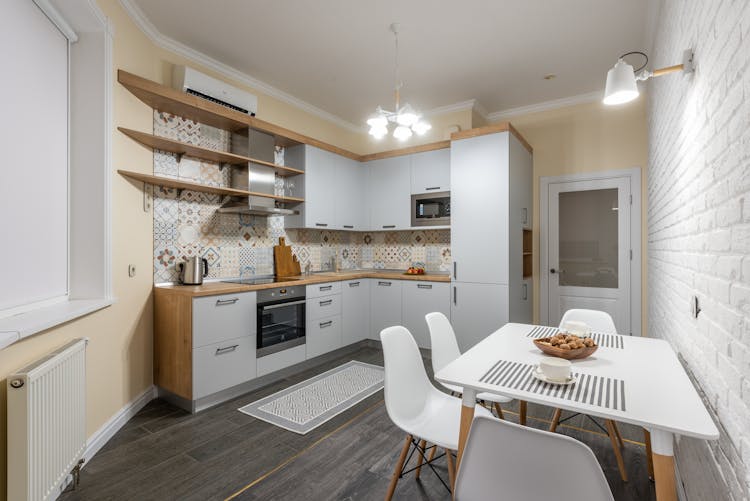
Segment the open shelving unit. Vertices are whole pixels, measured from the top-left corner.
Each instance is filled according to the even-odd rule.
[[[182,190],[188,190],[221,195],[243,197],[254,196],[273,199],[279,202],[294,204],[304,202],[304,199],[293,197],[277,196],[225,187],[221,187],[213,186],[177,179],[124,170],[118,170],[118,173],[128,178],[149,184]]]
[[[532,237],[532,230],[527,229],[523,229],[523,247],[522,251],[523,265],[523,278],[528,278],[532,276],[533,272],[533,255],[532,248],[533,244]]]
[[[185,155],[221,164],[240,165],[248,163],[253,163],[273,168],[277,175],[282,176],[290,176],[304,174],[304,171],[284,166],[277,165],[269,162],[218,150],[205,148],[182,142],[118,126],[118,130],[139,143],[151,149],[157,149],[173,153],[179,156]]]

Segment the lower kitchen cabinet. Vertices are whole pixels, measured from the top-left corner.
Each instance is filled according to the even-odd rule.
[[[210,345],[197,348],[193,351],[193,400],[201,398],[250,380],[256,377],[256,335],[227,340]]]
[[[410,281],[404,281],[402,287],[402,316],[403,324],[411,333],[420,347],[429,349],[431,345],[429,332],[425,318],[428,313],[435,312],[441,312],[450,318],[450,284],[445,283]]]
[[[313,358],[324,354],[342,347],[342,328],[341,315],[337,316],[315,319],[308,319],[306,323],[306,341],[307,359]]]
[[[508,305],[508,286],[506,285],[453,282],[450,286],[450,300],[451,320],[461,352],[466,351],[493,332],[507,323],[509,318]]]
[[[343,346],[352,344],[368,338],[370,330],[370,292],[371,280],[365,279],[359,279],[346,281],[342,283],[342,342]]]
[[[387,327],[398,325],[402,325],[402,287],[403,281],[378,279],[371,279],[370,324],[370,338],[380,341],[380,332]]]

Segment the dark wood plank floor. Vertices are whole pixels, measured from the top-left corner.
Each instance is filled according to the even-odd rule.
[[[238,412],[239,407],[350,360],[382,364],[382,352],[374,347],[362,349],[195,415],[191,415],[159,399],[153,401],[127,423],[83,469],[79,489],[62,495],[61,500],[201,500],[234,498],[240,500],[383,500],[404,436],[388,419],[381,391],[304,436],[287,431]],[[569,421],[559,431],[583,441],[594,449],[617,500],[655,500],[653,485],[647,478],[642,430],[628,425],[620,425],[626,444],[624,456],[630,478],[628,483],[621,482],[608,438],[581,415]],[[425,500],[450,500],[450,496],[431,471],[424,469],[419,482],[409,475],[399,482],[394,499]],[[529,404],[529,425],[546,429],[553,409]],[[506,418],[517,422],[515,404],[507,407]],[[444,462],[438,462],[437,468],[447,478]]]

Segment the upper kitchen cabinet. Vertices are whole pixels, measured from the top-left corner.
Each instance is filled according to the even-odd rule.
[[[450,191],[450,148],[446,148],[419,153],[411,154],[411,194],[417,194]]]
[[[301,145],[286,149],[285,153],[286,163],[306,172],[304,176],[295,176],[287,180],[287,191],[306,197],[305,202],[298,207],[299,215],[285,216],[285,226],[289,228],[313,228],[322,229],[327,228],[334,229],[336,221],[336,215],[335,203],[337,194],[335,181],[340,157],[333,153],[308,145]]]
[[[367,165],[369,178],[368,188],[368,194],[370,210],[370,228],[373,231],[410,229],[411,177],[409,156],[399,156],[369,161]]]
[[[341,230],[356,231],[364,231],[369,229],[369,216],[367,200],[367,167],[359,162],[348,158],[339,156],[337,160],[335,178],[331,180],[336,190],[334,227]]]

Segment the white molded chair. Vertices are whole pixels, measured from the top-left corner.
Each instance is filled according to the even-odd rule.
[[[590,448],[575,439],[503,421],[478,417],[473,421],[459,468],[454,494],[455,501],[493,501],[500,498],[516,501],[535,501],[544,500],[567,501],[593,500],[602,501],[614,499],[602,470]]]
[[[433,312],[425,316],[431,339],[431,356],[433,372],[436,373],[461,355],[454,330],[447,317],[442,312]],[[482,392],[477,395],[477,401],[491,402],[494,406],[499,418],[504,419],[501,404],[511,402],[513,398],[491,393]],[[519,420],[521,424],[526,424],[526,402],[521,401],[520,405]],[[463,388],[453,385],[440,382],[441,385],[453,393],[462,394]]]
[[[612,317],[607,313],[599,310],[581,309],[572,309],[565,312],[558,327],[562,329],[567,321],[572,321],[585,322],[590,328],[592,332],[607,333],[618,334]],[[612,444],[620,473],[623,481],[628,481],[627,474],[620,449],[624,447],[624,442],[616,423],[614,420],[605,420],[606,428],[602,427],[598,422],[589,416],[588,417],[603,431],[608,435]],[[573,418],[579,414],[574,414],[566,418],[561,420],[562,413],[562,409],[556,409],[549,430],[554,433],[561,422]],[[653,478],[653,471],[652,460],[650,452],[650,438],[646,435],[649,476]]]
[[[380,334],[384,356],[385,375],[384,379],[385,403],[388,415],[395,425],[404,431],[407,435],[385,499],[391,500],[399,478],[410,471],[404,471],[405,464],[414,452],[418,452],[415,476],[418,478],[425,456],[427,443],[432,444],[432,451],[437,447],[445,450],[448,464],[449,484],[445,483],[442,478],[438,477],[449,491],[454,479],[453,457],[451,451],[457,451],[461,408],[461,400],[443,393],[433,386],[427,376],[417,344],[408,330],[402,326],[395,326],[384,329]],[[492,413],[477,405],[476,415],[490,417]],[[431,462],[436,459],[434,455],[424,463],[432,469]]]

